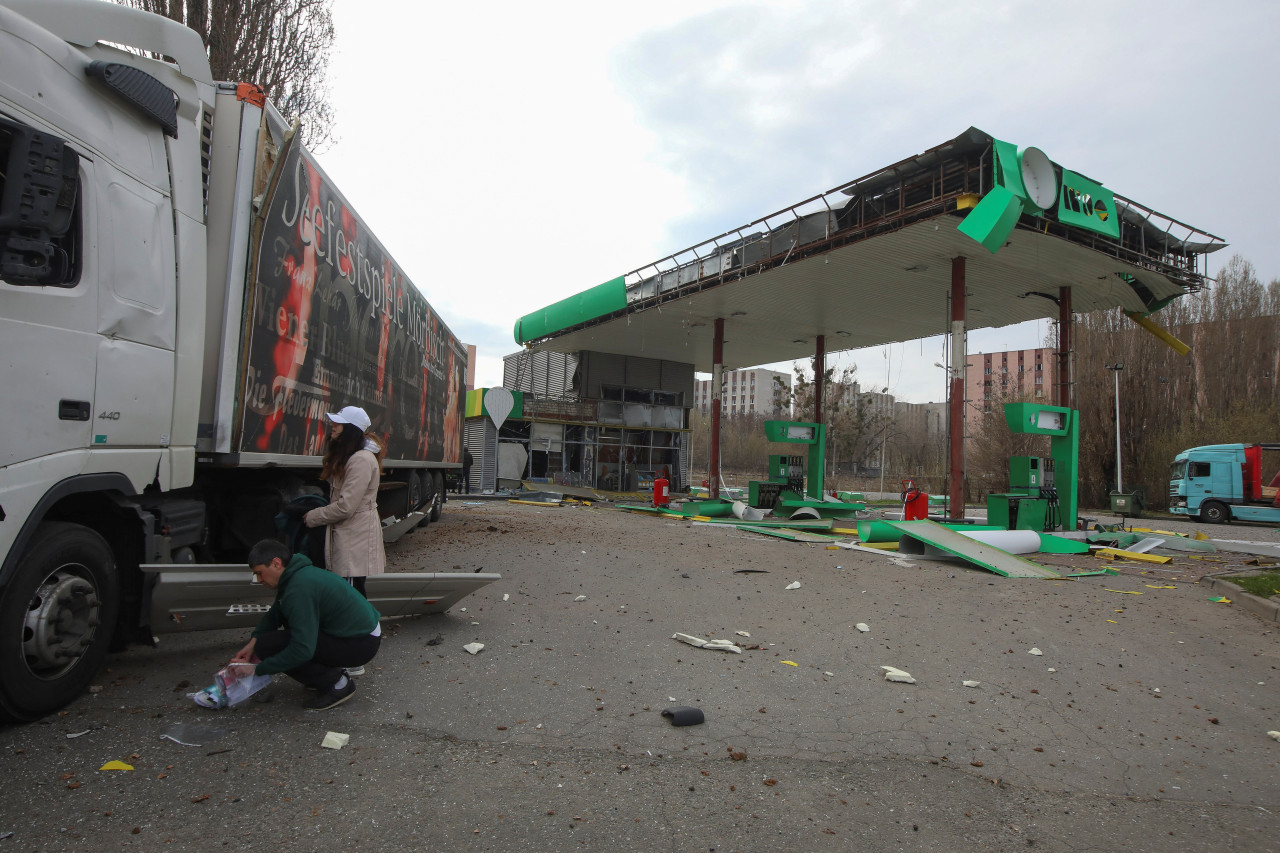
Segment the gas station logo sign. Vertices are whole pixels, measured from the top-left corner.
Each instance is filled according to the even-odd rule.
[[[1099,184],[1073,172],[1063,169],[1057,214],[1061,222],[1094,231],[1117,240],[1120,235],[1119,221],[1114,194]]]

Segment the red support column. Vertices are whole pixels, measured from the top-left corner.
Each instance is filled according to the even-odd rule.
[[[1059,325],[1057,363],[1058,373],[1054,396],[1054,405],[1075,409],[1073,372],[1074,361],[1072,352],[1074,344],[1072,300],[1072,291],[1070,287],[1059,287]]]
[[[965,489],[964,442],[965,432],[964,425],[965,367],[966,357],[965,334],[966,301],[965,284],[965,259],[961,257],[952,258],[950,343],[951,361],[949,395],[949,415],[948,426],[950,442],[949,515],[951,519],[962,519],[965,513],[964,502]]]
[[[723,364],[724,322],[723,318],[716,318],[714,322],[713,363],[711,386],[711,424],[709,478],[709,497],[714,499],[719,497],[719,486],[721,477],[719,449],[721,410]]]
[[[816,340],[815,363],[815,381],[814,412],[813,423],[823,423],[822,406],[825,381],[825,339],[824,335],[819,335]]]

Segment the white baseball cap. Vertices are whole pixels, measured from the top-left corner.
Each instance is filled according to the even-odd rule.
[[[326,413],[326,418],[335,423],[354,425],[363,432],[367,431],[371,424],[371,420],[363,408],[352,406],[343,407],[338,413]]]

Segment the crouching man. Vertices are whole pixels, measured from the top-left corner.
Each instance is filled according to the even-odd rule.
[[[380,647],[380,614],[364,597],[339,576],[313,565],[305,555],[292,553],[288,547],[274,540],[261,540],[249,551],[248,562],[256,580],[276,590],[275,601],[256,627],[251,640],[233,657],[232,662],[256,663],[256,673],[262,675],[282,672],[319,693],[304,704],[308,709],[325,710],[347,701],[355,692],[355,681],[346,670],[354,670],[373,659]]]

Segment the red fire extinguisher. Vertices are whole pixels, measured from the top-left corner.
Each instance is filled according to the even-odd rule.
[[[904,479],[902,483],[902,498],[904,505],[904,520],[919,520],[928,518],[928,495],[922,492],[916,485],[912,479]]]
[[[669,485],[664,475],[658,474],[653,481],[653,506],[657,507],[662,506],[667,506],[669,503]]]

